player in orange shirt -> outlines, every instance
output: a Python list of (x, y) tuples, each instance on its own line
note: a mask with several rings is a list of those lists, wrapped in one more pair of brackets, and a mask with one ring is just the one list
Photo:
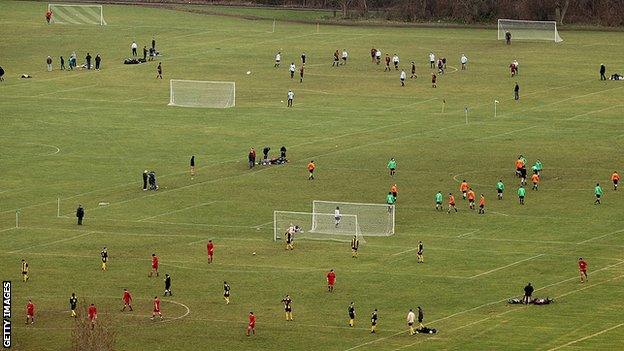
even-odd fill
[(613, 181), (614, 190), (617, 190), (618, 185), (620, 178), (620, 176), (617, 171), (614, 171), (614, 172), (611, 177), (612, 183)]
[(448, 211), (446, 212), (450, 213), (452, 208), (453, 210), (454, 208), (455, 212), (459, 212), (458, 211), (455, 205), (455, 199), (451, 192), (450, 194), (449, 192), (448, 203)]
[(46, 12), (45, 16), (46, 20), (47, 23), (50, 24), (53, 13), (52, 12), (49, 8)]
[(479, 207), (478, 214), (484, 214), (485, 212), (484, 207), (485, 209), (485, 199), (484, 194), (481, 194), (480, 197), (479, 203)]
[(307, 167), (309, 174), (309, 180), (313, 180), (314, 178), (314, 171), (316, 167), (316, 166), (313, 160), (312, 160), (308, 163)]
[(472, 210), (476, 209), (475, 208), (475, 201), (476, 195), (472, 189), (470, 188), (469, 187), (467, 194), (467, 198), (469, 202), (469, 208)]
[(533, 184), (532, 189), (534, 190), (538, 190), (539, 182), (540, 182), (540, 178), (538, 174), (536, 173), (534, 173), (531, 177), (531, 179)]
[(519, 177), (521, 175), (521, 171), (525, 166), (524, 162), (522, 158), (522, 156), (520, 156), (515, 162), (516, 173)]
[(581, 257), (580, 259), (579, 257), (578, 264), (579, 268), (580, 278), (581, 283), (584, 283), (587, 279), (588, 281), (587, 272), (587, 262)]
[(161, 320), (163, 320), (163, 318), (162, 314), (160, 310), (160, 300), (157, 296), (156, 295), (153, 301), (153, 310), (152, 317), (149, 319), (154, 320), (155, 315), (158, 314)]
[(396, 199), (398, 195), (398, 189), (396, 184), (393, 184), (390, 189), (390, 191), (395, 198)]
[(467, 196), (467, 192), (470, 187), (466, 180), (463, 180), (459, 187), (460, 191), (462, 192), (462, 196), (463, 200), (465, 200)]

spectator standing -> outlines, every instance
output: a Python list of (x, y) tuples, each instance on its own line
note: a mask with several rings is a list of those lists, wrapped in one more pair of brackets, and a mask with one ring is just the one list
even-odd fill
[(47, 66), (47, 70), (48, 72), (52, 71), (52, 60), (51, 56), (47, 56), (46, 61)]

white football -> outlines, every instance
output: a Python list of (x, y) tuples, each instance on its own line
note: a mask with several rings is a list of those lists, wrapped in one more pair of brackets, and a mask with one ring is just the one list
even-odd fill
[(256, 255), (256, 252), (253, 252), (252, 255)]
[(251, 74), (251, 71), (247, 71), (246, 74), (249, 75)]
[(281, 100), (281, 104), (282, 103), (285, 101)]

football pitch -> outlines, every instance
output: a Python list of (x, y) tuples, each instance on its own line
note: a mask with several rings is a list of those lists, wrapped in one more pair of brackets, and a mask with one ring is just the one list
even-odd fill
[[(496, 29), (414, 28), (301, 24), (269, 20), (252, 20), (143, 7), (103, 5), (107, 26), (45, 24), (45, 3), (0, 1), (0, 64), (6, 72), (0, 91), (0, 276), (12, 282), (12, 338), (14, 350), (68, 350), (73, 323), (67, 299), (75, 291), (82, 307), (95, 302), (102, 320), (117, 328), (117, 350), (557, 350), (618, 350), (624, 348), (622, 309), (624, 301), (624, 189), (614, 191), (609, 178), (615, 169), (621, 173), (624, 144), (624, 82), (599, 80), (599, 65), (605, 63), (608, 74), (624, 72), (622, 32), (560, 31), (563, 42), (514, 41), (508, 46), (496, 39)], [(383, 204), (392, 184), (397, 184), (396, 233), (389, 237), (367, 237), (355, 259), (347, 242), (298, 240), (291, 252), (273, 240), (273, 210), (310, 212), (313, 200)], [(236, 82), (236, 107), (225, 109), (169, 107), (169, 79)], [(544, 163), (539, 191), (527, 189), (526, 205), (518, 205), (514, 160), (521, 156)], [(247, 151), (268, 146), (276, 157), (282, 144), (288, 149), (289, 164), (247, 168)], [(102, 70), (59, 71), (58, 58), (74, 51), (81, 65), (87, 52), (102, 55)], [(124, 66), (132, 41), (149, 46), (153, 35), (162, 56), (145, 64)], [(409, 78), (401, 88), (398, 72), (370, 62), (371, 47), (399, 56)], [(438, 330), (437, 334), (409, 336), (405, 314), (419, 305), (425, 312), (425, 325)], [(476, 214), (461, 197), (458, 184), (464, 179), (487, 200), (485, 216)], [(545, 306), (508, 305), (507, 299), (522, 296), (527, 281), (535, 285), (534, 297), (552, 297), (555, 303)], [(446, 73), (438, 76), (437, 88), (432, 88), (428, 52), (448, 59)], [(455, 194), (458, 213), (434, 210), (434, 193)], [(303, 83), (289, 77), (288, 65), (294, 61), (299, 69), (301, 52), (308, 55)], [(142, 191), (142, 170), (156, 171), (160, 190)], [(150, 321), (152, 298), (160, 295), (165, 321)], [(134, 293), (134, 312), (120, 312), (124, 287)], [(294, 321), (285, 321), (281, 301), (285, 294), (292, 296)], [(589, 281), (580, 284), (577, 263), (580, 256), (589, 262)], [(245, 337), (248, 312), (257, 314), (257, 336)], [(160, 256), (160, 278), (148, 277), (152, 252)], [(349, 63), (332, 68), (334, 50), (349, 51)], [(36, 323), (24, 325), (28, 298), (36, 305)], [(337, 276), (335, 292), (326, 292), (325, 274), (333, 268)], [(164, 272), (171, 275), (173, 296), (162, 297)], [(107, 272), (100, 271), (100, 251), (106, 246), (110, 257)], [(86, 207), (84, 226), (76, 226), (75, 211), (79, 203)], [(347, 306), (354, 301), (357, 314), (354, 327), (348, 327)], [(370, 334), (370, 313), (379, 309), (378, 333)], [(20, 260), (30, 264), (30, 281), (21, 282)], [(600, 205), (594, 205), (594, 187), (599, 181), (605, 192)], [(397, 175), (390, 177), (385, 165), (392, 156), (398, 161)], [(207, 264), (206, 241), (215, 242), (215, 261)], [(226, 305), (221, 294), (224, 280), (231, 285), (231, 303)], [(311, 159), (317, 164), (316, 180), (308, 180), (306, 166)], [(495, 185), (500, 178), (506, 185), (504, 200), (497, 200)], [(419, 240), (423, 241), (425, 262), (418, 264), (415, 252)], [(197, 173), (192, 180), (188, 168), (190, 155), (196, 155)], [(519, 75), (511, 79), (508, 66), (516, 58), (519, 62)], [(289, 88), (295, 93), (293, 108), (287, 108), (285, 102)], [(410, 79), (410, 61), (416, 62), (418, 79)], [(46, 56), (54, 57), (53, 72), (46, 72)], [(460, 70), (460, 54), (468, 56), (467, 70)], [(156, 79), (157, 62), (163, 62), (163, 79)], [(520, 85), (520, 100), (513, 101), (514, 83)], [(282, 65), (274, 69), (274, 55), (281, 51)]]

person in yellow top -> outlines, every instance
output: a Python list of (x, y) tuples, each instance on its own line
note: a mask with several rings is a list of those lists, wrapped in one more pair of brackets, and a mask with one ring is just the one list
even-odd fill
[(465, 200), (467, 196), (467, 192), (470, 187), (466, 180), (463, 180), (461, 183), (459, 188), (462, 193), (462, 197), (464, 201)]
[(312, 160), (308, 163), (307, 167), (309, 174), (309, 180), (313, 180), (314, 178), (314, 171), (316, 167), (316, 166), (313, 160)]
[(614, 171), (614, 172), (611, 177), (612, 183), (613, 181), (614, 190), (617, 190), (618, 185), (620, 178), (620, 176), (617, 171)]
[(476, 209), (475, 208), (475, 199), (476, 195), (472, 189), (470, 187), (467, 192), (467, 198), (469, 202), (469, 208), (472, 210)]
[(534, 190), (538, 190), (539, 182), (540, 182), (540, 178), (538, 174), (536, 173), (535, 173), (531, 176), (531, 180), (533, 184), (532, 189)]
[(27, 262), (23, 259), (21, 261), (21, 270), (23, 278), (23, 282), (27, 282), (29, 278), (28, 274), (29, 270), (29, 266)]

